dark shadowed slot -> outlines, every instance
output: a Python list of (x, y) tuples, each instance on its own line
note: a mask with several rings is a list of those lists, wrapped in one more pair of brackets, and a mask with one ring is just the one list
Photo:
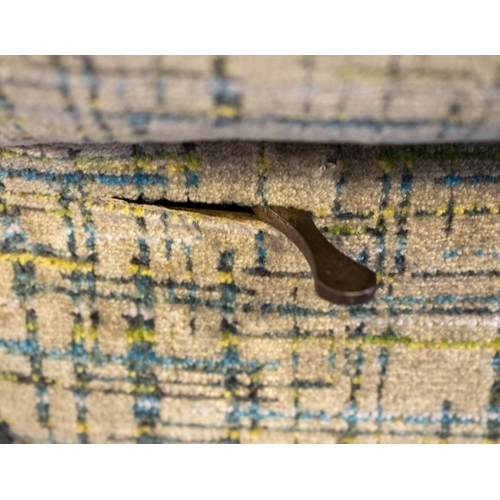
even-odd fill
[(160, 207), (172, 209), (179, 209), (207, 211), (220, 211), (245, 214), (250, 215), (254, 215), (251, 207), (232, 204), (216, 204), (192, 202), (191, 201), (185, 202), (175, 202), (167, 200), (150, 200), (142, 195), (135, 199), (122, 198), (118, 197), (113, 197), (113, 199), (135, 204)]

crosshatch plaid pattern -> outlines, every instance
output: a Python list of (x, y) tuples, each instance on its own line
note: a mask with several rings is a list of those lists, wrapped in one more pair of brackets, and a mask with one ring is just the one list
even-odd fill
[[(494, 145), (379, 147), (232, 143), (120, 146), (34, 146), (0, 151), (0, 277), (0, 423), (17, 440), (33, 442), (228, 442), (347, 443), (496, 442), (500, 435), (500, 356), (499, 273), (500, 146)], [(157, 200), (284, 204), (311, 209), (322, 232), (343, 251), (378, 272), (378, 289), (374, 300), (360, 307), (333, 306), (316, 297), (306, 260), (282, 234), (247, 214), (190, 212), (140, 201)]]
[(58, 142), (114, 142), (228, 140), (323, 141), (378, 143), (407, 143), (497, 140), (500, 136), (500, 58), (495, 56), (136, 56), (0, 56), (0, 146)]

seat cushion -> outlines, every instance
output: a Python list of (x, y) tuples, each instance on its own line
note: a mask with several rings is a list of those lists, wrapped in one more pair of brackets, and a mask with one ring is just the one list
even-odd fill
[[(500, 357), (499, 277), (500, 237), (498, 232), (500, 156), (499, 145), (381, 147), (217, 142), (183, 144), (26, 146), (2, 150), (0, 157), (0, 282), (0, 428), (12, 440), (38, 442), (493, 442), (500, 437), (499, 403)], [(362, 306), (334, 306), (316, 296), (306, 259), (284, 235), (249, 214), (228, 211), (231, 204), (242, 207), (265, 202), (311, 210), (322, 233), (339, 249), (378, 273), (375, 299)], [(220, 205), (220, 214), (168, 205), (171, 201)]]
[(0, 146), (58, 142), (129, 142), (156, 141), (167, 142), (238, 139), (243, 140), (376, 143), (410, 143), (497, 140), (500, 135), (499, 57), (493, 56), (198, 56), (0, 56)]

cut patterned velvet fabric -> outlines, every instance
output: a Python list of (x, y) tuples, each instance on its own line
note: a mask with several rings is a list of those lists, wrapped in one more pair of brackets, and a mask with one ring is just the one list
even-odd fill
[[(42, 442), (493, 442), (500, 437), (499, 396), (500, 365), (499, 258), (500, 147), (496, 145), (377, 147), (232, 142), (202, 143), (181, 144), (28, 146), (4, 149), (0, 153), (0, 280), (0, 441)], [(306, 260), (284, 235), (246, 213), (206, 213), (169, 207), (169, 202), (191, 202), (246, 206), (267, 203), (313, 210), (317, 226), (338, 248), (377, 272), (378, 288), (373, 301), (358, 307), (334, 306), (316, 297)]]

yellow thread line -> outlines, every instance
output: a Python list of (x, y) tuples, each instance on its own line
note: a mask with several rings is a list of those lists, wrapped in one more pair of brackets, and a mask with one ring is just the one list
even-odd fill
[(9, 190), (4, 193), (5, 199), (14, 196), (21, 197), (25, 197), (38, 199), (42, 201), (52, 200), (57, 202), (61, 199), (61, 195), (52, 195), (40, 193), (35, 193), (19, 191), (15, 191)]
[(18, 375), (16, 374), (4, 372), (0, 372), (0, 381), (17, 382), (18, 380)]
[(139, 426), (137, 429), (136, 434), (138, 438), (144, 434), (150, 434), (152, 431), (152, 427), (150, 426)]
[(232, 106), (224, 105), (218, 105), (215, 109), (215, 114), (219, 117), (230, 118), (234, 118), (238, 116), (239, 112), (238, 108)]
[(78, 434), (89, 434), (89, 426), (87, 422), (77, 422), (76, 428)]
[(129, 329), (126, 332), (127, 336), (127, 340), (129, 343), (140, 342), (144, 342), (142, 341), (148, 342), (155, 343), (155, 331), (147, 329), (140, 327), (137, 328)]
[(131, 392), (135, 392), (145, 394), (154, 392), (156, 390), (156, 386), (152, 385), (138, 384), (140, 385), (131, 385)]
[(84, 262), (73, 262), (66, 259), (55, 257), (49, 257), (39, 256), (29, 253), (16, 254), (14, 253), (0, 254), (0, 261), (5, 262), (17, 262), (23, 265), (29, 262), (49, 267), (55, 267), (69, 271), (80, 270), (90, 272), (92, 269), (92, 264)]
[(221, 283), (225, 283), (229, 284), (233, 282), (233, 276), (231, 272), (225, 272), (221, 271), (218, 276), (219, 278), (219, 282)]
[[(482, 207), (476, 204), (467, 206), (459, 205), (453, 206), (453, 213), (459, 215), (463, 215), (467, 213), (488, 212), (494, 215), (498, 214), (500, 210), (499, 205), (493, 205), (489, 207), (485, 206)], [(437, 208), (423, 211), (424, 214), (429, 215), (442, 216), (448, 213), (449, 207), (447, 206), (442, 206)]]
[(150, 276), (150, 277), (154, 276), (154, 274), (152, 270), (145, 266), (140, 266), (136, 264), (131, 264), (129, 268), (131, 274), (136, 274), (138, 273), (144, 276)]

